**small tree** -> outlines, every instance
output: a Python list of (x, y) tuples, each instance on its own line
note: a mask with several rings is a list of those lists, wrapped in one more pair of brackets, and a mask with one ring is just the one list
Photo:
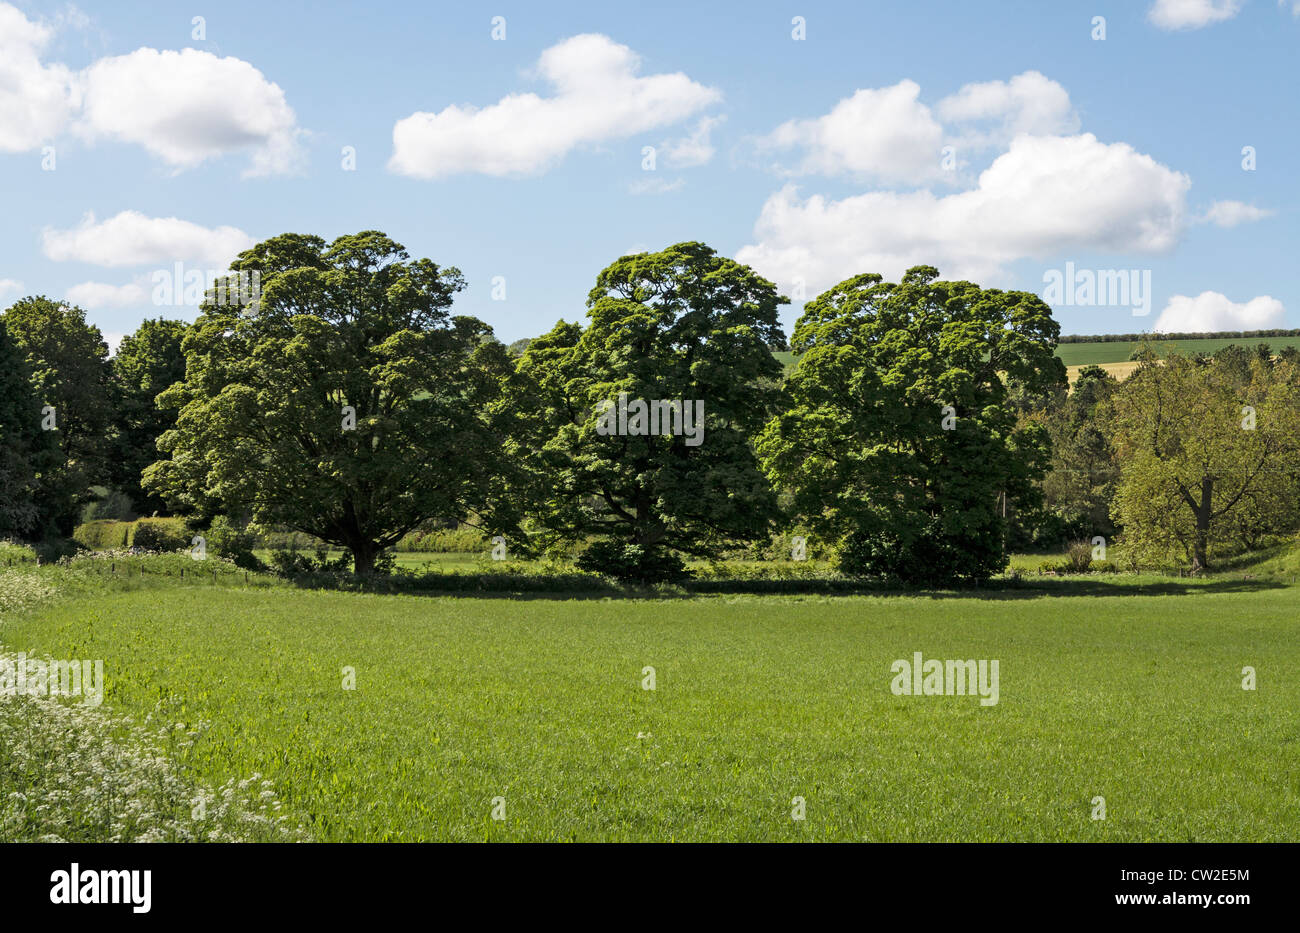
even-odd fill
[(1208, 568), (1213, 544), (1222, 525), (1228, 529), (1251, 514), (1294, 515), (1294, 503), (1300, 492), (1300, 368), (1293, 362), (1227, 354), (1218, 360), (1172, 355), (1162, 362), (1150, 351), (1112, 399), (1115, 429), (1114, 443), (1122, 474), (1112, 511), (1129, 546), (1149, 560), (1163, 559), (1172, 549), (1181, 549), (1194, 567)]

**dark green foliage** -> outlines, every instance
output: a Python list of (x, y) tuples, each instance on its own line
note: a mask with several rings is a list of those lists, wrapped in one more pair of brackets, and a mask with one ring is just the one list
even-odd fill
[(646, 584), (684, 581), (689, 575), (684, 564), (677, 555), (662, 549), (644, 547), (633, 543), (606, 538), (594, 542), (578, 556), (575, 563), (579, 570), (607, 575), (621, 582)]
[(175, 411), (158, 407), (154, 402), (158, 394), (185, 378), (185, 361), (181, 346), (187, 325), (183, 322), (161, 319), (145, 320), (134, 333), (124, 338), (110, 364), (115, 416), (114, 456), (111, 471), (113, 482), (129, 496), (137, 512), (147, 514), (167, 510), (162, 498), (143, 489), (140, 483), (143, 469), (159, 458), (155, 440), (175, 424)]
[[(598, 536), (643, 549), (635, 566), (660, 567), (658, 552), (674, 551), (708, 558), (735, 542), (767, 540), (777, 512), (775, 497), (753, 454), (751, 439), (778, 407), (781, 367), (768, 347), (782, 339), (776, 317), (783, 299), (769, 281), (700, 243), (680, 243), (661, 252), (623, 256), (601, 272), (588, 298), (589, 326), (561, 323), (531, 344), (520, 360), (498, 410), (512, 472), (505, 475), (493, 514), (497, 529), (518, 541), (532, 532), (541, 547)], [(693, 444), (681, 433), (638, 434), (611, 432), (600, 406), (615, 403), (624, 392), (629, 400), (703, 402), (703, 443)]]
[(1035, 508), (1050, 451), (1046, 430), (1028, 413), (1022, 400), (1046, 396), (1064, 384), (1064, 366), (1054, 355), (1058, 327), (1047, 305), (1034, 294), (981, 289), (969, 282), (943, 282), (933, 267), (915, 267), (896, 286), (873, 274), (855, 276), (807, 304), (791, 342), (801, 361), (786, 383), (792, 405), (770, 422), (757, 444), (771, 478), (792, 493), (792, 510), (820, 537), (840, 542), (844, 570), (931, 585), (978, 581), (1006, 567), (1004, 514), (1012, 508)]
[(483, 322), (449, 314), (454, 295), (465, 286), (460, 272), (425, 259), (412, 260), (401, 245), (373, 230), (325, 242), (317, 237), (288, 234), (272, 238), (239, 255), (231, 270), (261, 275), (261, 295), (254, 309), (209, 302), (185, 336), (186, 379), (160, 395), (160, 405), (178, 411), (176, 426), (157, 441), (169, 456), (146, 469), (145, 487), (186, 508), (205, 514), (247, 514), (260, 525), (282, 525), (351, 550), (357, 573), (373, 572), (378, 554), (430, 519), (455, 523), (484, 501), (501, 447), (484, 415), (511, 360)]

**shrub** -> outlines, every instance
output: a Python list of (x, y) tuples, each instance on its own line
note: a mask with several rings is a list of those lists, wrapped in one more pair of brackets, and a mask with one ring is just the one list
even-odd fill
[(607, 575), (623, 582), (633, 582), (643, 584), (682, 581), (690, 576), (680, 558), (672, 552), (657, 548), (650, 548), (614, 539), (602, 539), (594, 542), (578, 557), (575, 563), (579, 570)]
[(1091, 569), (1093, 548), (1089, 541), (1081, 540), (1070, 543), (1066, 551), (1066, 566), (1070, 572), (1079, 573), (1087, 572)]
[(216, 516), (205, 535), (209, 547), (216, 556), (227, 558), (243, 569), (252, 570), (263, 570), (262, 562), (255, 556), (254, 551), (258, 544), (258, 536), (246, 528), (238, 525), (225, 516)]
[(158, 551), (169, 551), (189, 547), (191, 538), (184, 518), (141, 518), (134, 523), (128, 542), (128, 546)]
[(127, 547), (133, 523), (106, 519), (87, 522), (75, 527), (72, 538), (78, 543), (91, 550), (103, 550)]
[(944, 528), (940, 518), (930, 518), (925, 528), (909, 543), (888, 527), (852, 533), (839, 551), (839, 567), (849, 576), (873, 576), (910, 585), (933, 586), (968, 585), (1002, 572), (1010, 561), (1004, 550), (1001, 529), (996, 527), (982, 529), (972, 528), (953, 533)]

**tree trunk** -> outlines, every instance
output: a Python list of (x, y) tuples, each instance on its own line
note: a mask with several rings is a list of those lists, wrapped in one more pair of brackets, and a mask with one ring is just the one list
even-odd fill
[(1202, 480), (1201, 500), (1199, 506), (1196, 510), (1196, 530), (1194, 550), (1194, 569), (1205, 570), (1208, 566), (1208, 547), (1211, 513), (1213, 479), (1206, 478)]
[(373, 574), (377, 555), (379, 550), (375, 542), (364, 540), (350, 545), (354, 560), (354, 573), (358, 575), (368, 575)]

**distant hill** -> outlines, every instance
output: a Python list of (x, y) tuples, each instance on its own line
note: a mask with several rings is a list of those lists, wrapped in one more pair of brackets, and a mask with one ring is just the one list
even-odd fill
[[(1066, 364), (1072, 382), (1081, 366), (1100, 365), (1121, 379), (1134, 368), (1128, 364), (1131, 356), (1141, 343), (1141, 339), (1127, 339), (1138, 335), (1098, 335), (1090, 338), (1072, 335), (1063, 337), (1056, 354)], [(1288, 346), (1300, 346), (1300, 329), (1263, 336), (1256, 332), (1234, 336), (1179, 334), (1167, 336), (1152, 334), (1150, 338), (1160, 352), (1170, 345), (1180, 353), (1213, 352), (1229, 345), (1252, 346), (1265, 342), (1275, 351)], [(778, 352), (773, 355), (783, 363), (788, 371), (793, 367), (795, 358), (792, 352)]]

